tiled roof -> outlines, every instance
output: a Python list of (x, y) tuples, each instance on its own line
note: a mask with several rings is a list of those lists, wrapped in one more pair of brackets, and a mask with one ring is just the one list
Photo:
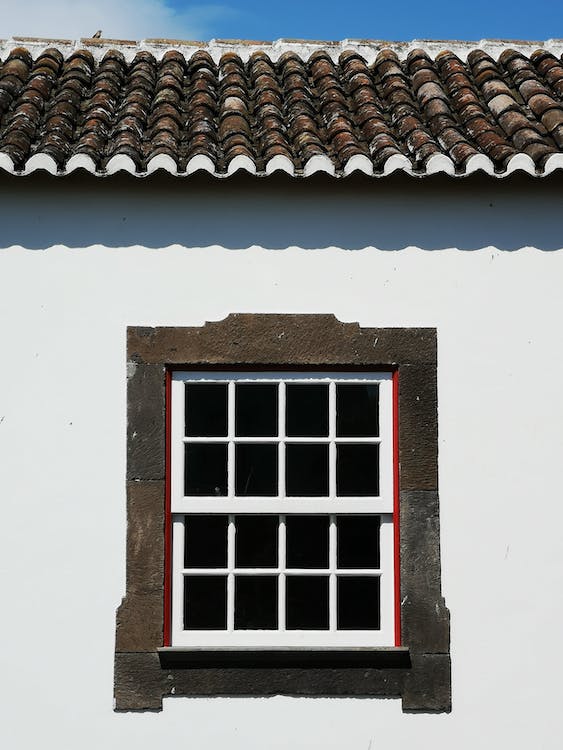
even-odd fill
[(140, 176), (162, 169), (184, 176), (201, 169), (223, 177), (240, 169), (263, 175), (279, 170), (304, 177), (321, 170), (341, 177), (357, 171), (380, 177), (400, 169), (416, 176), (440, 172), (462, 176), (480, 170), (503, 177), (519, 169), (541, 176), (563, 167), (563, 41), (539, 43), (487, 41), (476, 44), (448, 42), (388, 43), (357, 40), (333, 43), (282, 40), (272, 43), (225, 41), (204, 43), (149, 40), (140, 43), (91, 39), (77, 43), (65, 40), (15, 39), (0, 43), (0, 169), (25, 175), (39, 168), (61, 175), (83, 168), (101, 176), (125, 170)]

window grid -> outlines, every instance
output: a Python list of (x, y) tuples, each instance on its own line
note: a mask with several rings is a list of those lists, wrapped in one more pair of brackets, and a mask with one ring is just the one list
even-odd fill
[[(173, 562), (173, 645), (196, 647), (350, 647), (361, 645), (391, 645), (393, 641), (393, 600), (392, 465), (391, 375), (337, 373), (308, 375), (303, 373), (247, 374), (246, 373), (174, 373), (172, 415), (173, 465), (182, 467), (181, 472), (174, 468), (172, 476)], [(227, 578), (227, 630), (183, 630), (183, 580), (186, 575), (221, 575)], [(184, 444), (197, 443), (227, 443), (227, 497), (185, 496), (183, 486)], [(243, 513), (278, 515), (278, 564), (276, 568), (235, 568), (235, 516)], [(367, 514), (380, 517), (380, 568), (337, 569), (337, 515)], [(228, 391), (227, 408), (227, 436), (186, 437), (183, 423), (185, 383), (226, 383)], [(349, 631), (337, 629), (337, 594), (338, 578), (348, 576), (372, 577), (380, 579), (380, 630)], [(214, 514), (228, 515), (227, 538), (227, 568), (184, 568), (184, 524), (189, 515)], [(278, 580), (277, 603), (277, 630), (235, 630), (235, 581), (237, 576), (276, 576)], [(329, 518), (329, 559), (327, 568), (286, 568), (286, 517), (287, 513), (301, 515), (322, 515)], [(327, 576), (329, 584), (328, 630), (286, 630), (286, 597), (288, 576)], [(285, 466), (286, 444), (328, 444), (328, 497), (285, 497)], [(379, 387), (379, 435), (366, 437), (337, 437), (336, 394), (338, 382), (353, 384), (377, 383)], [(380, 484), (378, 497), (360, 497), (336, 496), (337, 445), (341, 444), (373, 444), (379, 446)], [(235, 477), (236, 445), (245, 443), (278, 444), (278, 497), (259, 496), (253, 497), (235, 495)], [(235, 434), (236, 384), (254, 382), (278, 384), (277, 436), (239, 436)], [(328, 384), (328, 432), (326, 436), (286, 437), (286, 385), (290, 383)]]
[[(393, 513), (392, 455), (391, 374), (323, 373), (312, 376), (302, 373), (267, 373), (250, 376), (245, 373), (197, 373), (174, 373), (173, 392), (174, 409), (172, 422), (174, 470), (172, 478), (172, 512), (229, 513), (236, 502), (236, 512), (264, 512), (285, 513), (340, 512), (341, 503), (346, 503), (346, 512), (365, 513)], [(183, 425), (184, 403), (184, 385), (186, 383), (226, 383), (228, 387), (228, 427), (226, 436), (201, 437), (185, 435)], [(343, 437), (336, 436), (336, 386), (340, 384), (378, 384), (380, 392), (379, 434), (375, 436)], [(287, 437), (285, 433), (286, 385), (290, 383), (309, 384), (327, 384), (329, 401), (329, 430), (326, 436)], [(278, 436), (235, 436), (235, 384), (257, 383), (278, 384)], [(328, 444), (328, 475), (329, 491), (327, 496), (287, 496), (285, 490), (285, 466), (286, 446), (294, 444)], [(191, 444), (227, 444), (227, 495), (185, 495), (183, 486), (184, 446)], [(336, 479), (337, 445), (373, 445), (379, 448), (380, 487), (378, 496), (359, 496), (337, 495)], [(236, 445), (265, 444), (278, 445), (278, 494), (270, 496), (236, 495), (235, 490)]]
[[(277, 544), (278, 562), (277, 567), (236, 567), (235, 562), (236, 528), (235, 514), (228, 515), (227, 538), (227, 567), (181, 567), (181, 576), (227, 576), (227, 632), (235, 632), (234, 619), (235, 602), (234, 595), (234, 584), (235, 576), (278, 576), (278, 627), (270, 632), (284, 632), (286, 615), (286, 578), (292, 576), (323, 576), (329, 578), (329, 629), (320, 632), (337, 632), (337, 578), (346, 576), (382, 578), (381, 553), (379, 567), (361, 568), (339, 568), (337, 562), (337, 516), (333, 514), (329, 516), (329, 557), (328, 567), (312, 568), (298, 568), (286, 567), (286, 516), (278, 516)], [(185, 539), (184, 526), (190, 515), (176, 517), (175, 521), (181, 529), (181, 537)], [(380, 521), (380, 529), (387, 523), (391, 524), (392, 518), (388, 516), (377, 516)], [(381, 548), (381, 538), (379, 542)]]

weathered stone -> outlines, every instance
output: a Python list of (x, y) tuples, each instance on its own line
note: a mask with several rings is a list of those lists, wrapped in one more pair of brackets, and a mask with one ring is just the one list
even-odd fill
[(164, 427), (165, 393), (164, 366), (155, 364), (147, 365), (134, 362), (128, 365), (128, 404), (127, 479), (162, 480), (165, 474), (165, 431)]
[(451, 664), (449, 654), (423, 654), (413, 657), (413, 666), (406, 677), (402, 699), (403, 712), (451, 712)]
[(163, 532), (164, 526), (165, 486), (163, 481), (131, 482), (127, 486), (127, 593), (117, 613), (116, 636), (116, 651), (153, 651), (163, 644), (163, 628), (164, 542)]
[(449, 614), (441, 594), (439, 505), (437, 492), (418, 491), (401, 491), (400, 504), (400, 520), (401, 602), (402, 642), (414, 653), (449, 653)]
[(436, 368), (423, 363), (403, 366), (399, 367), (399, 416), (400, 476), (401, 490), (436, 490), (438, 485), (438, 458), (437, 391)]
[(299, 366), (334, 365), (363, 366), (392, 366), (399, 363), (423, 362), (436, 363), (436, 335), (434, 329), (416, 328), (393, 329), (361, 328), (356, 324), (339, 322), (333, 315), (268, 315), (232, 314), (222, 321), (206, 323), (202, 328), (128, 328), (128, 354), (130, 359), (145, 364), (165, 363), (179, 365), (187, 363), (207, 365), (232, 364), (289, 364)]

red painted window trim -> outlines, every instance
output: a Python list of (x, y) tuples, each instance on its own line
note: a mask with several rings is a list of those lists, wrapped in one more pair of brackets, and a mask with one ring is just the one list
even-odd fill
[(163, 629), (163, 643), (165, 647), (171, 645), (171, 580), (172, 573), (171, 569), (172, 547), (171, 498), (171, 395), (172, 371), (168, 367), (165, 373), (165, 493), (164, 546), (164, 606)]
[(394, 542), (394, 600), (395, 642), (395, 646), (401, 646), (401, 614), (400, 591), (400, 522), (399, 467), (399, 373), (397, 369), (393, 372), (392, 380), (393, 390), (392, 398), (393, 404), (393, 520)]

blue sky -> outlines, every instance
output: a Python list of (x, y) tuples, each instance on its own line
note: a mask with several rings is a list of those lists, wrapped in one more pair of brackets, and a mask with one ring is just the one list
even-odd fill
[(272, 3), (261, 0), (214, 0), (210, 2), (178, 0), (49, 0), (26, 0), (18, 3), (3, 3), (0, 25), (0, 39), (14, 35), (68, 37), (90, 36), (101, 28), (105, 37), (135, 39), (158, 37), (190, 39), (233, 38), (268, 40), (284, 37), (328, 40), (350, 38), (409, 40), (416, 38), (455, 39), (507, 38), (540, 40), (563, 37), (563, 3), (552, 0), (495, 0), (403, 0), (399, 3), (391, 0), (356, 0), (352, 2), (328, 0), (278, 0)]
[[(209, 23), (209, 36), (264, 39), (287, 37), (319, 39), (366, 38), (406, 40), (415, 38), (468, 39), (494, 38), (535, 39), (563, 37), (563, 4), (554, 0), (513, 0), (509, 2), (485, 0), (460, 1), (450, 0), (403, 0), (399, 3), (386, 0), (323, 1), (319, 0), (287, 0), (267, 3), (262, 0), (240, 0), (233, 2), (226, 1), (228, 9), (224, 17), (218, 16)], [(182, 11), (191, 5), (184, 0), (168, 0), (171, 7)]]

